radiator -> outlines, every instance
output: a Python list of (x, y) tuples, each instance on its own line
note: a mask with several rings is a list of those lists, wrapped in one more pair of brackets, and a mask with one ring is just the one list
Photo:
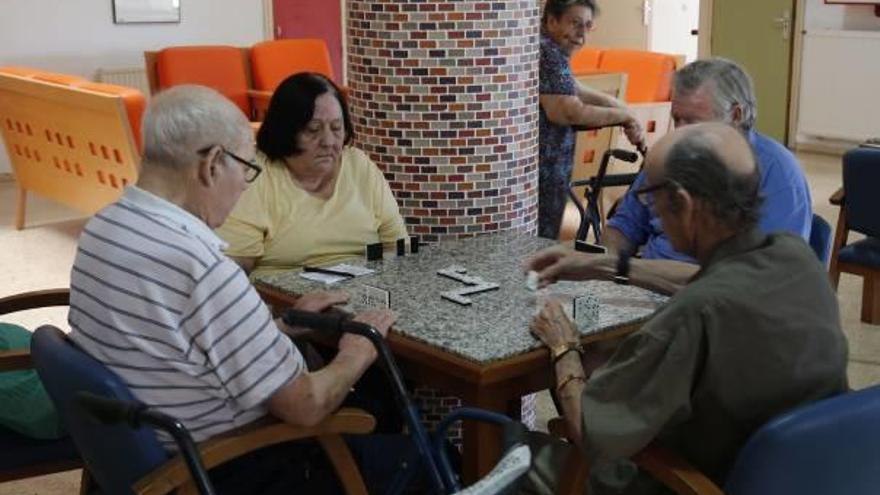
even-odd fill
[(804, 42), (798, 128), (799, 134), (813, 137), (860, 142), (868, 138), (880, 136), (880, 59), (880, 31), (861, 31), (817, 30), (806, 33)]
[(143, 67), (132, 67), (130, 68), (122, 68), (98, 69), (96, 77), (97, 81), (112, 84), (130, 87), (140, 90), (148, 98), (150, 94), (149, 85), (145, 70)]

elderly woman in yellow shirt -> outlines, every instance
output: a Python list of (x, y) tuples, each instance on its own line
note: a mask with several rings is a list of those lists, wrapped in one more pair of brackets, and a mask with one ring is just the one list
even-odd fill
[(380, 170), (362, 151), (352, 146), (353, 130), (349, 112), (337, 86), (323, 75), (301, 72), (286, 79), (273, 94), (265, 119), (257, 135), (258, 160), (264, 170), (244, 193), (224, 225), (218, 229), (218, 234), (230, 244), (227, 253), (249, 273), (261, 274), (279, 270), (331, 263), (364, 254), (365, 246), (377, 242), (390, 243), (407, 235), (405, 226), (392, 193)]

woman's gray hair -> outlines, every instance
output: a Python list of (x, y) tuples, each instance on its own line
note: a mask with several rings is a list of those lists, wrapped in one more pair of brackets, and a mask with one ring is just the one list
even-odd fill
[(737, 63), (727, 59), (717, 57), (703, 60), (698, 60), (686, 65), (675, 73), (674, 82), (674, 91), (676, 95), (689, 95), (707, 84), (712, 84), (711, 93), (713, 97), (716, 116), (726, 122), (731, 123), (730, 112), (736, 104), (742, 109), (742, 119), (737, 125), (743, 132), (753, 129), (757, 116), (756, 101), (752, 79)]
[(142, 130), (144, 148), (143, 165), (183, 169), (197, 162), (199, 158), (199, 150), (218, 145), (229, 148), (240, 146), (250, 131), (248, 120), (237, 106), (219, 93), (207, 87), (192, 85), (181, 85), (161, 92), (152, 98), (144, 116)]

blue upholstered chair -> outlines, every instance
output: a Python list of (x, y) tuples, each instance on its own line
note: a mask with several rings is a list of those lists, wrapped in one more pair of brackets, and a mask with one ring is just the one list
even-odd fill
[(880, 385), (840, 395), (804, 406), (778, 416), (756, 431), (742, 449), (728, 475), (723, 492), (710, 481), (683, 461), (656, 447), (649, 447), (635, 458), (639, 465), (680, 494), (699, 495), (761, 495), (765, 494), (870, 495), (880, 492)]
[[(847, 152), (843, 158), (843, 195), (836, 194), (830, 199), (833, 203), (841, 206), (834, 242), (829, 273), (833, 286), (837, 286), (841, 272), (852, 273), (863, 277), (863, 287), (861, 321), (880, 325), (880, 195), (877, 190), (880, 183), (880, 149), (858, 148)], [(847, 244), (848, 231), (853, 231), (866, 235), (865, 239)]]
[[(0, 426), (0, 482), (15, 480), (79, 468), (82, 465), (72, 440), (68, 437), (57, 440), (43, 440), (27, 437), (9, 429)], [(18, 294), (0, 299), (0, 315), (38, 308), (67, 305), (69, 300), (69, 291), (65, 289), (57, 289)], [(0, 373), (30, 369), (32, 365), (29, 350), (14, 350), (12, 351), (0, 351)]]
[[(86, 391), (101, 396), (129, 401), (135, 400), (122, 381), (102, 364), (81, 351), (59, 329), (47, 325), (36, 330), (33, 338), (31, 352), (34, 365), (77, 447), (92, 479), (103, 494), (164, 494), (179, 489), (184, 493), (197, 493), (181, 456), (172, 457), (162, 448), (152, 428), (133, 429), (123, 424), (107, 425), (98, 422), (74, 400), (78, 391)], [(347, 493), (366, 495), (366, 490), (354, 460), (340, 434), (366, 434), (375, 426), (375, 418), (363, 412), (344, 408), (314, 428), (300, 428), (277, 422), (267, 422), (244, 430), (235, 435), (210, 440), (198, 445), (204, 464), (208, 469), (257, 449), (276, 444), (310, 437), (314, 437), (327, 453)]]
[(831, 248), (831, 226), (821, 216), (814, 214), (812, 218), (811, 229), (809, 244), (816, 254), (821, 263), (827, 267)]

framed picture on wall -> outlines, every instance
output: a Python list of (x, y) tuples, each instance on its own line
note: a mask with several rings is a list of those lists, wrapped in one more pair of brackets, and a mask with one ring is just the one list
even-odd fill
[(180, 23), (180, 0), (112, 0), (113, 9), (114, 23), (118, 24), (131, 23)]

